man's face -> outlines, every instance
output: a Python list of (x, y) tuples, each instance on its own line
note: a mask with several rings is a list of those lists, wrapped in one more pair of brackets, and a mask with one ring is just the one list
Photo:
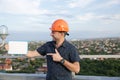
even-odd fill
[(51, 31), (51, 34), (50, 34), (52, 37), (54, 41), (55, 39), (55, 41), (61, 38), (62, 34), (60, 32), (56, 31)]

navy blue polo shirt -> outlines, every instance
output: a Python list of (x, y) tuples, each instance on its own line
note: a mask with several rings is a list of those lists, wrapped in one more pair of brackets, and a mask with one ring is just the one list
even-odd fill
[[(47, 60), (47, 66), (48, 70), (46, 78), (46, 80), (72, 80), (72, 76), (71, 71), (67, 69), (64, 65), (59, 62), (57, 62), (53, 61), (52, 56), (48, 55), (46, 56)], [(80, 60), (78, 52), (76, 48), (71, 44), (67, 41), (65, 40), (62, 45), (58, 48), (57, 49), (61, 56), (65, 59), (70, 62), (77, 62), (75, 61), (79, 62)], [(43, 45), (36, 50), (42, 55), (45, 56), (47, 54), (51, 53), (55, 53), (55, 41), (51, 41), (49, 42), (48, 42)]]

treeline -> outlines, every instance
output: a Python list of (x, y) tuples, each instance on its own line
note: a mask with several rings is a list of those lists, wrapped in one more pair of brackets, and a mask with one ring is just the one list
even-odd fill
[(18, 58), (15, 58), (17, 59), (13, 59), (12, 62), (12, 66), (13, 70), (11, 71), (5, 71), (8, 73), (35, 73), (37, 70), (38, 69), (43, 66), (41, 65), (46, 62), (44, 58), (36, 58), (32, 60), (33, 59), (27, 58), (22, 59)]
[(104, 76), (120, 76), (120, 59), (113, 59), (99, 60), (94, 60), (86, 59), (82, 59), (80, 62), (81, 66), (81, 70), (78, 75), (89, 75)]

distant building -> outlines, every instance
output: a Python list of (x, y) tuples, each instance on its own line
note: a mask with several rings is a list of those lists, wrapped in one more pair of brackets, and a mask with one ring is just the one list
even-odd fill
[(3, 70), (8, 71), (12, 70), (12, 64), (11, 66), (12, 60), (10, 59), (6, 59), (4, 63), (0, 63), (0, 70)]

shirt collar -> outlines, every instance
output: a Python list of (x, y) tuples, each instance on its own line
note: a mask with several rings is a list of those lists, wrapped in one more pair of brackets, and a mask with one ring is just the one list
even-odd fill
[[(67, 40), (65, 39), (61, 46), (62, 47), (66, 47), (67, 43)], [(52, 43), (54, 46), (55, 48), (56, 41), (52, 41)]]
[(67, 41), (65, 39), (63, 43), (61, 46), (66, 47), (67, 43)]

